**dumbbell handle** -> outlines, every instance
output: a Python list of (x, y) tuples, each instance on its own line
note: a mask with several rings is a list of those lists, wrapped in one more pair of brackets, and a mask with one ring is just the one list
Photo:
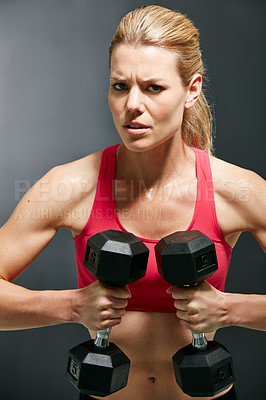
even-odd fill
[(111, 330), (111, 328), (108, 328), (104, 330), (98, 330), (96, 334), (96, 338), (94, 340), (94, 344), (97, 348), (101, 349), (105, 349), (109, 347), (109, 337)]
[(102, 330), (97, 331), (96, 337), (94, 341), (94, 345), (99, 348), (104, 349), (108, 347), (109, 347), (109, 337), (111, 330), (111, 328), (106, 328), (108, 329)]
[(200, 333), (198, 332), (192, 331), (193, 340), (192, 344), (195, 349), (201, 351), (203, 351), (207, 349), (207, 342), (208, 344), (206, 337), (204, 333)]
[[(96, 337), (94, 341), (94, 345), (100, 348), (107, 348), (109, 345), (109, 336), (111, 331), (111, 327), (106, 329), (97, 331)], [(206, 334), (193, 331), (190, 332), (192, 332), (193, 340), (192, 344), (194, 348), (198, 350), (203, 351), (207, 349), (207, 340), (205, 335)]]

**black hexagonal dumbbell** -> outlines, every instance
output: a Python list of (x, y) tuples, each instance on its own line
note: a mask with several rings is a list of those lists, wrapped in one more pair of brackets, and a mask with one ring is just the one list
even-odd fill
[[(213, 341), (208, 341), (203, 333), (192, 332), (193, 342), (177, 351), (173, 358), (173, 364), (176, 380), (183, 392), (193, 397), (214, 396), (229, 387), (234, 381), (234, 369), (231, 355), (223, 345)], [(162, 277), (169, 283), (175, 286), (189, 287), (195, 286), (212, 275), (218, 268), (214, 243), (209, 238), (198, 231), (187, 231), (183, 232), (177, 232), (163, 238), (156, 244), (155, 248), (158, 270)]]
[[(114, 343), (110, 343), (108, 339), (111, 329), (97, 331), (96, 338), (80, 344), (69, 351), (67, 370), (66, 375), (70, 380), (82, 394), (89, 395), (106, 396), (119, 390), (126, 386), (129, 372), (130, 360)], [(86, 267), (100, 282), (121, 287), (138, 280), (145, 276), (149, 251), (142, 241), (131, 233), (112, 230), (108, 230), (99, 233), (88, 239), (87, 244), (84, 262)]]

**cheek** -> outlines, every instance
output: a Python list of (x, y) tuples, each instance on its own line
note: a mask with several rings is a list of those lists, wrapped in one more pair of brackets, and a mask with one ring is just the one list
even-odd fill
[(114, 107), (114, 102), (112, 97), (109, 93), (108, 99), (109, 107), (112, 113), (113, 113)]
[(110, 109), (113, 114), (116, 114), (119, 110), (119, 103), (115, 97), (111, 94), (109, 94), (108, 100)]
[(181, 102), (171, 101), (161, 103), (157, 108), (156, 113), (156, 118), (158, 123), (163, 123), (169, 125), (170, 125), (182, 122), (183, 118), (184, 108), (183, 104)]
[(113, 97), (111, 96), (109, 99), (109, 106), (113, 117), (113, 121), (116, 123), (114, 124), (119, 123), (119, 122), (121, 118), (124, 119), (124, 107), (123, 102), (119, 101)]

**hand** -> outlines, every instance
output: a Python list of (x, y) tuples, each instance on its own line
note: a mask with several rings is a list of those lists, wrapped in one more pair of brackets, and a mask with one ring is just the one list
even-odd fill
[(195, 287), (186, 288), (180, 287), (170, 287), (167, 291), (175, 300), (174, 305), (177, 309), (176, 314), (179, 319), (182, 326), (193, 331), (205, 333), (214, 331), (221, 327), (226, 325), (225, 323), (227, 314), (226, 301), (226, 294), (216, 289), (206, 281), (204, 281)]
[(89, 329), (96, 330), (103, 330), (107, 328), (112, 327), (121, 323), (121, 319), (125, 312), (125, 308), (127, 305), (127, 298), (132, 297), (127, 286), (123, 287), (114, 287), (103, 284), (97, 281), (90, 285), (77, 291), (77, 301), (75, 306), (77, 317), (77, 321)]

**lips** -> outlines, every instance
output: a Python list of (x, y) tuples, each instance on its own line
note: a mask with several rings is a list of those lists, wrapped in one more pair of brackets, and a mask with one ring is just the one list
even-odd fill
[(147, 126), (141, 123), (132, 121), (129, 121), (129, 122), (123, 125), (124, 130), (128, 133), (132, 135), (140, 135), (146, 133), (149, 128), (149, 126)]
[(132, 121), (131, 123), (131, 121), (123, 125), (124, 127), (132, 129), (144, 129), (149, 127), (145, 125), (138, 122), (134, 122)]

